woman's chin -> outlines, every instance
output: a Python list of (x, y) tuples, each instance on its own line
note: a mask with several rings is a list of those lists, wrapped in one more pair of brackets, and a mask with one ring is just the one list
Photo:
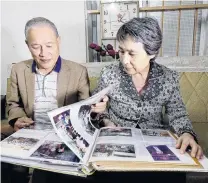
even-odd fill
[(133, 69), (126, 69), (125, 67), (125, 72), (130, 75), (132, 75), (136, 74), (136, 71)]

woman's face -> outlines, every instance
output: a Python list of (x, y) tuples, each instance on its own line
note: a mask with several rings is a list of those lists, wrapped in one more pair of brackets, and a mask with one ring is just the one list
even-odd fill
[(127, 37), (124, 41), (120, 41), (119, 44), (119, 52), (120, 60), (122, 63), (124, 67), (126, 73), (130, 75), (134, 75), (134, 74), (142, 72), (145, 68), (149, 65), (150, 59), (155, 57), (155, 55), (148, 55), (144, 49), (143, 46), (143, 44), (139, 42), (134, 42), (132, 38), (131, 37)]

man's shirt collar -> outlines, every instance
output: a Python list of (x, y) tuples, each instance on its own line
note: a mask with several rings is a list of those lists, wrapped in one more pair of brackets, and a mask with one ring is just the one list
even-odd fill
[[(61, 66), (61, 57), (59, 56), (55, 65), (53, 69), (53, 71), (57, 72), (58, 74), (60, 72)], [(37, 65), (35, 61), (33, 59), (32, 68), (32, 72), (36, 72), (36, 69)]]

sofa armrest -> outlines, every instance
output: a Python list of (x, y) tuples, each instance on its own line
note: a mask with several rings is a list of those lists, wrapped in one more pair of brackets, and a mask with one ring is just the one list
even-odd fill
[(208, 137), (208, 123), (206, 122), (192, 122), (193, 127), (197, 135), (198, 135), (199, 143), (201, 146), (206, 157), (208, 157), (208, 139), (207, 141)]
[(5, 111), (6, 107), (6, 95), (1, 95), (1, 120), (4, 119), (5, 119), (6, 115), (6, 109)]
[(14, 130), (13, 127), (12, 127), (8, 124), (8, 120), (6, 119), (0, 121), (1, 122), (1, 126), (0, 130), (1, 134), (1, 140), (4, 140), (2, 139), (12, 134), (13, 132), (14, 134)]

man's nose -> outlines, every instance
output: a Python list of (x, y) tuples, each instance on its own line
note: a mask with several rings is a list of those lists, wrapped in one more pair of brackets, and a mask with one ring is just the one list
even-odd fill
[(46, 52), (47, 54), (46, 49), (47, 48), (42, 47), (41, 46), (40, 54), (38, 54), (42, 57), (46, 56)]

